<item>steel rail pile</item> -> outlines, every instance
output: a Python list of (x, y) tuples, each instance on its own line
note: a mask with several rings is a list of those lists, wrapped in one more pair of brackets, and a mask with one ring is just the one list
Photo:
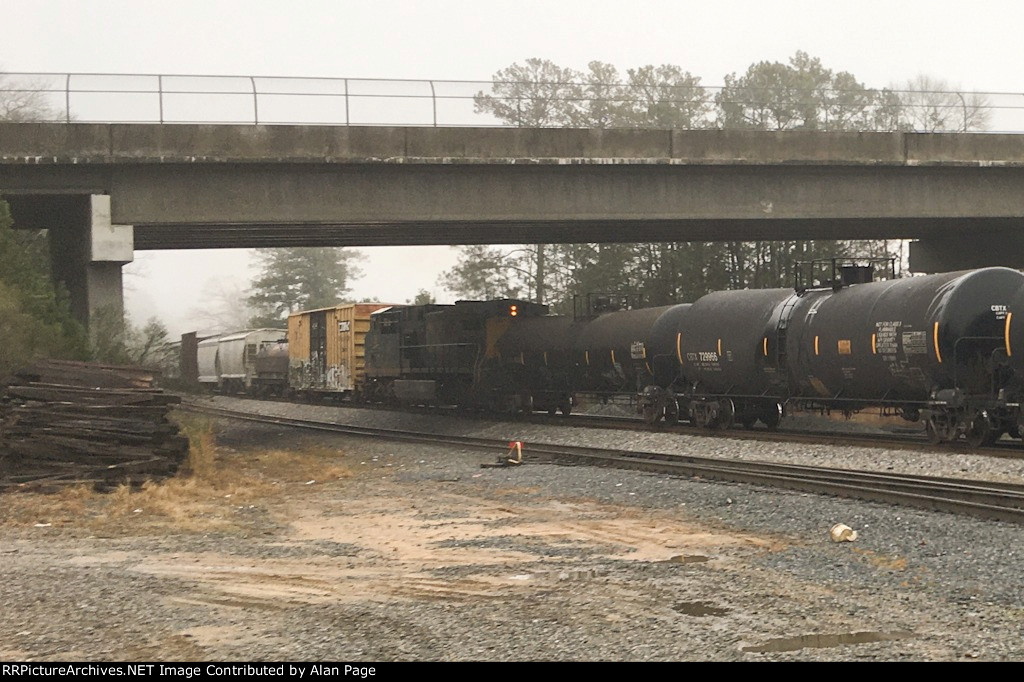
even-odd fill
[(167, 418), (167, 412), (181, 399), (152, 386), (157, 373), (147, 368), (47, 360), (18, 371), (0, 393), (0, 490), (88, 482), (101, 488), (126, 483), (138, 485), (146, 480), (174, 475), (188, 456), (188, 441)]
[[(805, 492), (831, 495), (961, 514), (1002, 521), (1024, 524), (1024, 485), (1008, 483), (829, 468), (749, 460), (715, 458), (570, 446), (531, 442), (524, 447), (525, 459), (608, 466), (672, 475), (784, 488)], [(507, 449), (508, 440), (501, 440), (355, 426), (304, 419), (266, 416), (186, 402), (183, 409), (215, 416), (337, 433), (419, 443), (440, 444), (498, 452)]]

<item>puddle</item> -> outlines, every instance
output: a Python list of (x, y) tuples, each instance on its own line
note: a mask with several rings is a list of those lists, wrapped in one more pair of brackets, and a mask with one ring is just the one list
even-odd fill
[(815, 634), (784, 638), (773, 639), (759, 645), (743, 647), (741, 651), (758, 653), (796, 651), (805, 648), (828, 648), (849, 645), (899, 640), (912, 637), (914, 633), (905, 631), (883, 632), (863, 631), (859, 632), (836, 634)]
[(710, 560), (709, 556), (699, 555), (675, 555), (663, 561), (666, 563), (677, 563), (681, 564), (700, 563), (711, 561)]
[(714, 606), (712, 602), (681, 602), (673, 607), (674, 610), (682, 614), (696, 617), (717, 616), (721, 616), (729, 613), (729, 609)]

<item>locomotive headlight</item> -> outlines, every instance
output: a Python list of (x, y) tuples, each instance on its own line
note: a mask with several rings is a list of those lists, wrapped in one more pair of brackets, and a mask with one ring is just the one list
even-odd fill
[(518, 315), (518, 306), (516, 305), (511, 305), (509, 311), (510, 317), (514, 317)]

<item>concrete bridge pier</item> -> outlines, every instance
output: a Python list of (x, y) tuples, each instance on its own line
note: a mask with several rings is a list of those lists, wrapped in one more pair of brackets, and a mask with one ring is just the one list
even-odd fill
[(81, 195), (72, 197), (61, 197), (62, 208), (59, 223), (49, 225), (52, 272), (55, 279), (63, 283), (69, 291), (72, 311), (75, 317), (88, 327), (99, 315), (108, 315), (120, 319), (124, 310), (121, 266), (133, 260), (133, 226), (111, 224), (110, 199), (109, 195)]

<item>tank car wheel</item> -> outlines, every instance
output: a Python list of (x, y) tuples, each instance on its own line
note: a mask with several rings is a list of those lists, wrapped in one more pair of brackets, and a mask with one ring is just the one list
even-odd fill
[(560, 412), (564, 416), (569, 416), (572, 411), (572, 405), (571, 401), (564, 401), (559, 407)]
[(928, 418), (925, 422), (925, 430), (928, 441), (933, 445), (940, 445), (943, 441), (943, 437), (942, 430), (936, 424), (934, 418)]
[(731, 399), (719, 400), (719, 412), (716, 424), (717, 428), (725, 430), (733, 428), (735, 421), (735, 405)]
[(745, 415), (739, 420), (742, 427), (749, 430), (753, 428), (758, 418), (753, 416)]
[(975, 448), (992, 445), (998, 437), (1000, 435), (997, 430), (992, 429), (986, 414), (980, 413), (975, 415), (965, 433), (965, 437), (969, 446)]
[(674, 425), (678, 423), (679, 419), (679, 410), (678, 403), (673, 398), (665, 409), (665, 421), (667, 425)]
[(661, 411), (652, 406), (644, 406), (642, 413), (645, 424), (649, 425), (653, 425), (659, 421), (661, 417)]
[(784, 412), (782, 403), (774, 403), (767, 411), (761, 415), (760, 419), (770, 431), (776, 430), (780, 424)]
[(557, 407), (555, 406), (549, 406), (546, 410), (548, 416), (555, 416), (557, 412)]

